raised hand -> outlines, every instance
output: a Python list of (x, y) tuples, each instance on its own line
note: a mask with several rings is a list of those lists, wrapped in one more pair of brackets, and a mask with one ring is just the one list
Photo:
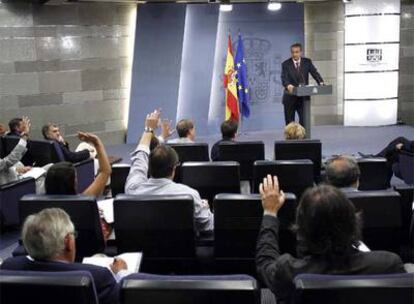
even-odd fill
[(22, 117), (23, 129), (23, 133), (27, 134), (26, 135), (30, 133), (31, 123), (30, 119), (26, 116), (24, 116)]
[(161, 122), (161, 136), (165, 139), (169, 138), (170, 136), (174, 134), (175, 130), (171, 128), (172, 122), (172, 121), (167, 119), (163, 119)]
[(84, 132), (78, 132), (78, 138), (82, 141), (84, 141), (92, 144), (95, 146), (99, 144), (100, 142), (100, 140), (98, 136), (92, 133)]
[(278, 211), (283, 205), (285, 201), (285, 196), (284, 192), (279, 189), (279, 185), (277, 176), (272, 177), (271, 175), (267, 175), (263, 180), (259, 187), (260, 192), (262, 201), (263, 209), (268, 212), (276, 215)]
[(159, 109), (158, 109), (147, 115), (145, 123), (145, 126), (153, 130), (154, 130), (158, 127), (160, 119), (161, 114), (161, 110)]

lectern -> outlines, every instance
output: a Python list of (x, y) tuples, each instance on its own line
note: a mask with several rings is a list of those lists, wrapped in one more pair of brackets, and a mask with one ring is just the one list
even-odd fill
[[(307, 96), (320, 95), (332, 95), (332, 85), (307, 85), (305, 86), (299, 86), (294, 88), (292, 94), (293, 95), (301, 97)], [(307, 138), (311, 138), (311, 112), (310, 99), (304, 99), (304, 126), (306, 130)]]

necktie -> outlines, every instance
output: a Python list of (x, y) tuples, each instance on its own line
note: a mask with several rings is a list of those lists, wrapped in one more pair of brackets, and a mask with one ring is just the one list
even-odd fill
[(297, 70), (299, 70), (300, 64), (299, 66), (299, 62), (295, 62), (296, 71)]

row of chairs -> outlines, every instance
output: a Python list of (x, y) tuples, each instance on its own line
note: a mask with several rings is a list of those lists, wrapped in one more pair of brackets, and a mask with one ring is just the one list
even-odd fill
[[(150, 261), (148, 265), (152, 265), (153, 261), (167, 260), (172, 261), (172, 265), (177, 261), (196, 261), (198, 247), (211, 246), (214, 250), (214, 262), (218, 269), (245, 269), (245, 273), (254, 273), (254, 257), (256, 241), (262, 218), (263, 211), (259, 195), (218, 194), (213, 201), (215, 224), (213, 239), (200, 240), (196, 238), (193, 216), (194, 207), (192, 198), (186, 195), (146, 196), (118, 195), (114, 201), (114, 226), (116, 238), (116, 247), (118, 252), (144, 251), (144, 260)], [(363, 231), (363, 241), (373, 250), (388, 250), (399, 253), (401, 244), (408, 243), (408, 228), (410, 224), (403, 221), (412, 220), (404, 215), (402, 211), (410, 207), (412, 200), (408, 193), (405, 197), (394, 191), (372, 191), (368, 192), (356, 192), (347, 194), (358, 210), (362, 212), (364, 224)], [(58, 207), (67, 211), (75, 225), (78, 232), (77, 245), (79, 259), (105, 250), (105, 244), (102, 236), (96, 199), (92, 197), (82, 196), (45, 196), (27, 195), (22, 198), (19, 205), (21, 222), (29, 215), (48, 207)], [(296, 238), (290, 228), (294, 222), (297, 203), (296, 195), (288, 193), (286, 202), (278, 216), (281, 222), (280, 244), (282, 251), (296, 255)], [(13, 255), (25, 254), (21, 247)]]
[[(23, 195), (36, 193), (36, 187), (35, 180), (30, 178), (23, 179), (0, 185), (0, 223), (1, 229), (15, 226), (19, 224), (18, 207), (18, 201)], [(43, 166), (50, 163), (54, 163), (64, 161), (64, 157), (56, 142), (43, 140), (30, 140), (28, 143), (28, 150), (22, 160), (24, 165), (33, 166)], [(79, 193), (83, 192), (94, 180), (94, 163), (93, 159), (88, 159), (74, 164), (77, 174), (77, 189)], [(0, 138), (0, 158), (4, 158), (12, 151), (19, 141), (19, 138), (5, 136)]]
[[(198, 190), (203, 198), (212, 200), (217, 193), (240, 193), (240, 181), (243, 180), (241, 174), (242, 164), (236, 161), (199, 162), (189, 161), (183, 163), (179, 169), (179, 182), (183, 183)], [(258, 193), (258, 187), (263, 178), (268, 174), (278, 175), (282, 188), (287, 192), (292, 192), (299, 198), (306, 188), (310, 187), (316, 182), (313, 169), (315, 164), (309, 159), (298, 159), (296, 160), (277, 160), (273, 161), (265, 160), (257, 160), (252, 163), (252, 177), (250, 181), (251, 187), (253, 193)], [(360, 185), (359, 190), (375, 190), (386, 189), (386, 163), (385, 159), (375, 159), (360, 159), (358, 162), (361, 170)], [(112, 194), (115, 198), (116, 194), (124, 193), (125, 183), (130, 170), (130, 165), (124, 164), (117, 164), (112, 167), (111, 186)], [(233, 159), (238, 159), (236, 155)]]
[[(120, 292), (120, 304), (162, 304), (166, 303), (177, 304), (261, 304), (261, 293), (257, 281), (252, 277), (245, 275), (208, 276), (166, 276), (143, 274), (132, 274), (123, 280)], [(294, 304), (346, 304), (350, 303), (357, 304), (373, 303), (380, 304), (398, 303), (403, 304), (412, 304), (414, 296), (414, 274), (345, 276), (337, 275), (322, 275), (308, 274), (298, 275), (295, 279)], [(0, 301), (4, 304), (24, 303), (63, 304), (98, 304), (96, 292), (93, 279), (88, 272), (79, 271), (55, 273), (46, 272), (12, 271), (1, 270), (0, 275)]]

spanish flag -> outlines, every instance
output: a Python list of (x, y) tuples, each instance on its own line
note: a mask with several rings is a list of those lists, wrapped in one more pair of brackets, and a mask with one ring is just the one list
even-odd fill
[(239, 105), (237, 91), (237, 72), (234, 67), (234, 59), (231, 38), (229, 34), (228, 41), (228, 46), (226, 62), (224, 76), (224, 87), (226, 91), (225, 96), (225, 119), (227, 120), (231, 119), (232, 120), (239, 121)]

